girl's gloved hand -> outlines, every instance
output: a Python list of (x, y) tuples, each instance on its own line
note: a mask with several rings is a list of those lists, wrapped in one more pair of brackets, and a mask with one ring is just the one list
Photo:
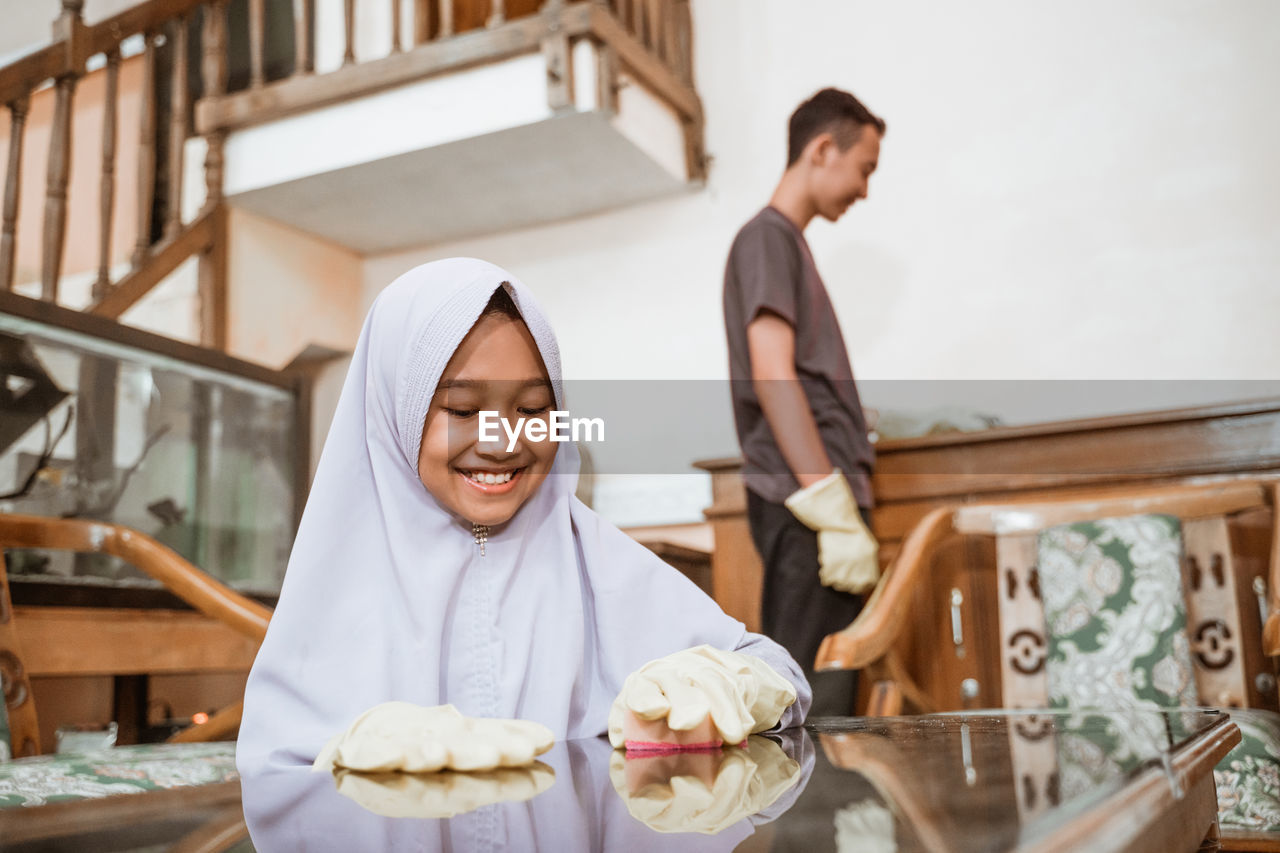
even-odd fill
[(740, 744), (752, 733), (775, 727), (785, 709), (797, 700), (795, 688), (761, 660), (750, 655), (720, 650), (704, 644), (649, 662), (627, 678), (609, 713), (609, 738), (615, 749), (640, 741), (662, 744), (701, 745)]
[(432, 818), (449, 818), (493, 803), (525, 801), (548, 789), (554, 783), (555, 773), (549, 766), (537, 761), (526, 767), (497, 769), (490, 771), (460, 772), (448, 771), (426, 774), (388, 773), (366, 773), (341, 769), (334, 772), (337, 791), (373, 813), (389, 817)]
[(501, 767), (517, 767), (531, 764), (536, 756), (548, 751), (555, 741), (552, 732), (543, 725), (527, 721), (464, 717), (453, 705), (424, 707), (405, 702), (388, 702), (376, 706), (360, 715), (347, 729), (330, 740), (313, 763), (314, 771), (342, 768), (367, 772), (432, 772), (440, 770), (485, 771)]
[(847, 481), (838, 468), (826, 477), (790, 495), (784, 503), (796, 518), (818, 533), (819, 575), (822, 584), (841, 591), (858, 594), (874, 589), (879, 577), (878, 543), (864, 523)]
[(767, 808), (800, 780), (801, 768), (776, 742), (764, 737), (751, 737), (744, 748), (733, 748), (715, 752), (682, 753), (636, 758), (615, 752), (610, 762), (610, 778), (615, 789), (625, 802), (631, 815), (657, 832), (715, 834)]

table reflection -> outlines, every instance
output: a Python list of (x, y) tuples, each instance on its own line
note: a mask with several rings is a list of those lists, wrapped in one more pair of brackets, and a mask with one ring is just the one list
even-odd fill
[(603, 739), (560, 742), (533, 767), (479, 774), (395, 774), (313, 773), (307, 766), (267, 772), (242, 779), (244, 812), (254, 846), (261, 853), (298, 850), (527, 851), (733, 850), (791, 807), (804, 790), (815, 761), (814, 743), (803, 729), (770, 736), (753, 736), (744, 748), (626, 759)]

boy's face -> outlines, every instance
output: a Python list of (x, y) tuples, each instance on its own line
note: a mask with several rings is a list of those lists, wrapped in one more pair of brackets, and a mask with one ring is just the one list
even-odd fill
[(496, 411), (514, 427), (518, 419), (546, 421), (555, 405), (551, 384), (532, 336), (523, 322), (499, 315), (485, 315), (473, 327), (446, 366), (426, 416), (418, 464), (419, 477), (430, 493), (447, 509), (473, 524), (496, 525), (508, 521), (545, 480), (554, 460), (558, 444), (549, 440), (528, 441), (522, 432), (508, 451), (509, 437), (500, 426), (495, 430), (498, 441), (480, 441), (480, 411)]
[(810, 195), (814, 202), (817, 214), (832, 222), (837, 221), (853, 203), (868, 196), (868, 183), (878, 164), (881, 136), (874, 126), (862, 126), (857, 142), (842, 152), (831, 134), (823, 134), (813, 140), (809, 154), (812, 167), (809, 176)]

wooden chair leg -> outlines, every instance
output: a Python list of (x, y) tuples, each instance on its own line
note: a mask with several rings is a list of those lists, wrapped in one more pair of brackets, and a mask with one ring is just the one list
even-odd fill
[(867, 715), (871, 717), (896, 716), (901, 715), (903, 703), (903, 694), (897, 683), (890, 680), (879, 680), (874, 683), (868, 703)]

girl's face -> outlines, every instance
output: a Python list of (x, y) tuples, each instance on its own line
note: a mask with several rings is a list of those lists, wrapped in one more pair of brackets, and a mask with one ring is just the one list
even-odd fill
[(430, 493), (451, 512), (474, 524), (495, 525), (506, 522), (539, 487), (550, 471), (558, 445), (551, 441), (528, 441), (522, 431), (513, 443), (501, 426), (493, 430), (497, 441), (480, 440), (480, 411), (496, 412), (514, 427), (518, 420), (547, 420), (554, 406), (554, 394), (535, 342), (524, 323), (506, 316), (490, 314), (481, 317), (448, 362), (427, 413), (418, 463), (419, 478)]

